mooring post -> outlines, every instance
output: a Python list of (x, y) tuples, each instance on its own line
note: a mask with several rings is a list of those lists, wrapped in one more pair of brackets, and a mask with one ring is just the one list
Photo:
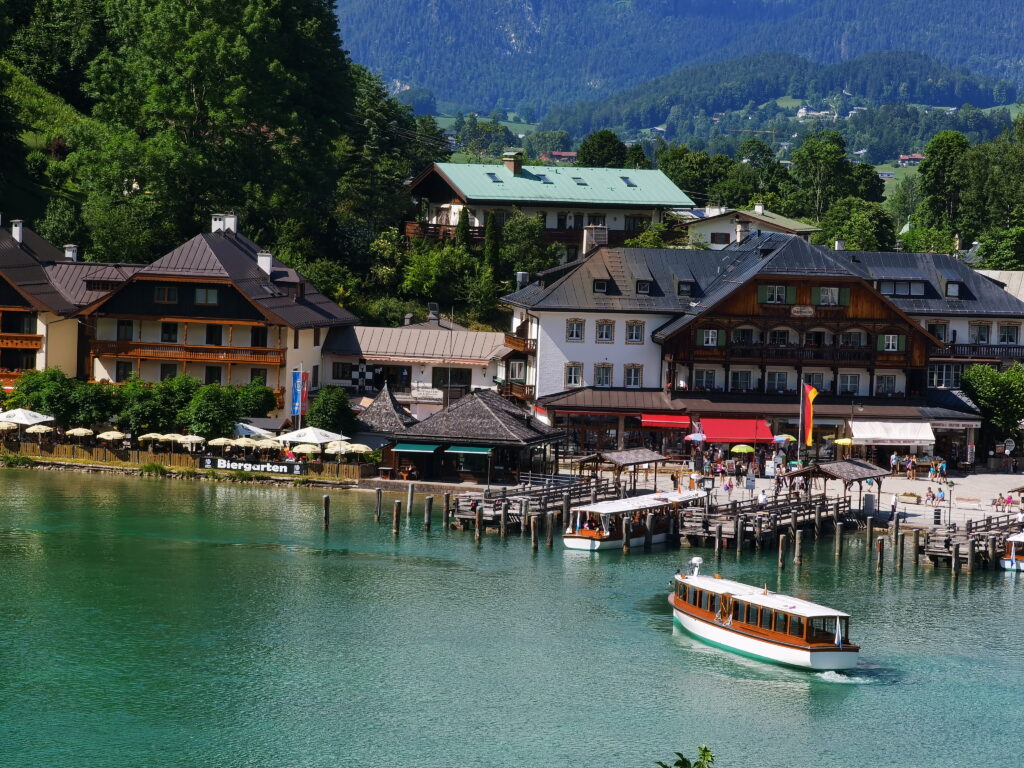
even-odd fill
[(821, 524), (822, 513), (825, 502), (823, 501), (815, 506), (814, 517), (814, 535), (816, 540), (820, 539), (822, 527)]
[(900, 532), (900, 519), (898, 509), (893, 516), (893, 525), (892, 530), (893, 542), (897, 539)]
[(647, 553), (651, 550), (653, 543), (654, 514), (649, 512), (646, 516), (645, 522), (644, 543), (644, 549)]
[(529, 524), (531, 536), (531, 550), (536, 551), (538, 547), (537, 515), (529, 516)]
[(835, 538), (834, 545), (834, 552), (836, 560), (841, 559), (843, 550), (843, 531), (842, 527), (836, 527), (833, 533)]
[(560, 524), (560, 528), (564, 531), (568, 524), (571, 512), (571, 496), (569, 492), (565, 492), (563, 496)]
[(394, 503), (393, 513), (392, 530), (393, 536), (398, 536), (400, 532), (401, 502), (400, 500), (395, 500)]
[(506, 538), (507, 536), (509, 506), (510, 504), (509, 499), (503, 499), (500, 511), (499, 532), (501, 538)]
[(407, 499), (406, 506), (407, 504), (407, 515), (411, 518), (413, 510), (413, 499), (415, 484), (410, 482), (408, 486)]
[(798, 566), (798, 567), (802, 565), (802, 533), (804, 532), (798, 530), (795, 534), (794, 547), (794, 565)]
[(734, 540), (737, 553), (741, 552), (743, 547), (743, 542), (744, 524), (742, 515), (736, 515), (734, 522)]
[(449, 526), (451, 513), (451, 504), (452, 496), (451, 492), (445, 492), (443, 496), (443, 513), (445, 529)]
[(432, 524), (432, 510), (434, 498), (431, 494), (424, 499), (424, 510), (423, 527), (425, 531), (430, 531)]
[(957, 579), (959, 574), (960, 544), (958, 543), (953, 545), (953, 551), (951, 565), (951, 576), (953, 579)]
[(593, 484), (591, 488), (590, 495), (590, 500), (591, 504), (597, 503), (598, 495), (598, 489), (596, 484)]
[(623, 554), (629, 554), (630, 550), (630, 540), (632, 536), (632, 522), (630, 518), (624, 517), (622, 524), (623, 535), (622, 550)]
[(798, 528), (798, 511), (796, 507), (791, 508), (790, 521), (791, 532), (795, 534)]
[(885, 538), (879, 535), (876, 539), (876, 572), (881, 573), (883, 569), (884, 545)]
[(971, 575), (974, 572), (975, 562), (975, 539), (972, 537), (967, 540), (966, 567), (966, 572)]
[(866, 523), (866, 542), (869, 546), (873, 540), (874, 536), (874, 520), (873, 516), (867, 518)]
[(330, 495), (323, 495), (323, 526), (324, 530), (328, 530), (330, 526)]
[(997, 550), (997, 537), (994, 535), (988, 535), (988, 567), (992, 569), (999, 568)]
[(552, 549), (554, 542), (554, 534), (556, 513), (553, 511), (549, 511), (546, 516), (545, 526), (546, 542), (547, 549)]
[(483, 508), (484, 504), (481, 503), (477, 505), (475, 512), (475, 526), (474, 541), (480, 541), (483, 531)]
[(784, 570), (785, 566), (785, 559), (787, 536), (783, 531), (778, 534), (778, 570)]
[(720, 523), (715, 526), (714, 545), (714, 553), (715, 557), (720, 557), (722, 549), (722, 531), (723, 527)]
[(755, 517), (755, 547), (758, 552), (762, 549), (763, 525), (762, 515), (758, 514)]
[(381, 488), (375, 488), (375, 497), (374, 520), (378, 522), (380, 521), (382, 513), (382, 494), (383, 492)]
[(913, 532), (912, 549), (913, 547), (912, 558), (913, 564), (915, 567), (919, 564), (920, 550), (920, 529), (915, 528)]
[(520, 500), (519, 505), (520, 527), (520, 532), (521, 538), (525, 538), (529, 523), (529, 501), (525, 500)]
[(896, 547), (897, 547), (896, 557), (897, 561), (897, 569), (902, 570), (904, 566), (906, 531), (901, 531), (898, 536)]

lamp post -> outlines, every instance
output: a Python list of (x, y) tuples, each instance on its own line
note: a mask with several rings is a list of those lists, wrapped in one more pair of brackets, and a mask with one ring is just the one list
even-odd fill
[[(850, 418), (848, 424), (849, 431), (848, 436), (852, 441), (852, 422), (854, 418), (854, 412), (856, 408), (857, 413), (863, 413), (864, 409), (864, 405), (855, 401), (856, 393), (851, 394), (850, 411)], [(852, 458), (852, 453), (853, 445), (851, 441), (848, 447), (848, 458)]]
[(947, 526), (951, 524), (951, 509), (953, 493), (954, 482), (951, 480), (947, 480), (947, 486), (949, 490), (947, 501)]

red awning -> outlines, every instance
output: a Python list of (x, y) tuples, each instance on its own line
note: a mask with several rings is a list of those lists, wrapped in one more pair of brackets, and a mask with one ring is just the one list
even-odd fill
[(705, 443), (772, 443), (775, 439), (766, 420), (759, 419), (700, 418), (701, 431), (705, 436)]
[(653, 414), (643, 413), (641, 416), (641, 425), (644, 427), (653, 427), (689, 429), (691, 422), (690, 416), (683, 414)]

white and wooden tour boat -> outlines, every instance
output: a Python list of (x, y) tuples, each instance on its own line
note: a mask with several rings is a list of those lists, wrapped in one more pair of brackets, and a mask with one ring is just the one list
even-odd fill
[(755, 658), (785, 665), (821, 671), (851, 669), (858, 664), (859, 646), (849, 641), (849, 614), (797, 598), (715, 576), (699, 575), (702, 558), (692, 558), (687, 575), (676, 573), (673, 592), (669, 597), (675, 619), (689, 632), (707, 643)]
[(623, 544), (623, 531), (627, 522), (631, 531), (629, 546), (640, 547), (645, 543), (646, 527), (649, 519), (652, 526), (651, 544), (667, 543), (672, 517), (683, 505), (705, 499), (707, 492), (702, 490), (688, 491), (655, 493), (630, 498), (591, 503), (573, 509), (563, 539), (565, 548), (588, 551), (621, 548)]
[(1002, 558), (1000, 558), (1000, 567), (1005, 570), (1024, 571), (1024, 532), (1009, 536), (1006, 541), (1006, 549)]

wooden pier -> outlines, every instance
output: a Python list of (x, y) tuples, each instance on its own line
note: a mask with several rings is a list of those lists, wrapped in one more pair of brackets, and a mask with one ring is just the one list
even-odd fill
[(710, 509), (707, 514), (692, 513), (685, 517), (680, 527), (681, 545), (695, 547), (715, 547), (716, 551), (752, 546), (758, 550), (773, 544), (784, 534), (794, 541), (796, 532), (803, 531), (817, 539), (850, 523), (856, 524), (850, 512), (849, 498), (830, 499), (823, 495), (787, 494), (770, 499), (762, 506), (755, 500), (719, 505)]
[(934, 566), (949, 566), (955, 573), (962, 569), (968, 572), (984, 568), (998, 568), (998, 561), (1004, 551), (1007, 537), (1019, 531), (1015, 512), (988, 516), (981, 520), (968, 521), (962, 528), (955, 525), (935, 527), (927, 531), (921, 549), (925, 562)]

